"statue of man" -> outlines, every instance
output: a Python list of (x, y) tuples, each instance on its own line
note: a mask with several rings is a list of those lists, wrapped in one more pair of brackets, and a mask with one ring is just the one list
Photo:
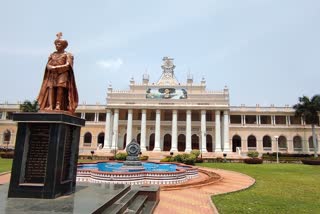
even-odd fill
[(72, 54), (65, 51), (68, 45), (67, 40), (61, 39), (62, 33), (58, 33), (57, 38), (54, 43), (56, 47), (56, 51), (52, 53), (49, 57), (46, 67), (42, 85), (40, 91), (39, 95), (37, 99), (40, 107), (40, 111), (67, 111), (73, 114), (78, 104), (78, 94), (74, 76), (73, 67), (73, 58)]

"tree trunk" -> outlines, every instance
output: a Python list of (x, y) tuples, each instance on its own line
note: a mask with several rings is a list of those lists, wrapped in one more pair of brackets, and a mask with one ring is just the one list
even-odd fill
[(318, 156), (317, 152), (318, 150), (317, 139), (315, 131), (315, 124), (312, 124), (312, 136), (313, 140), (314, 152), (314, 157), (317, 158)]

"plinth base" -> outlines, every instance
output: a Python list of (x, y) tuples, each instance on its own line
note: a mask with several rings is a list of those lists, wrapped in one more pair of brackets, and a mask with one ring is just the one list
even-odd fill
[(85, 120), (68, 114), (58, 113), (17, 113), (13, 115), (13, 120), (18, 122), (18, 128), (15, 146), (15, 153), (12, 167), (10, 185), (8, 193), (8, 197), (31, 198), (55, 198), (64, 195), (72, 194), (75, 190), (77, 165), (79, 145), (80, 129), (85, 124)]

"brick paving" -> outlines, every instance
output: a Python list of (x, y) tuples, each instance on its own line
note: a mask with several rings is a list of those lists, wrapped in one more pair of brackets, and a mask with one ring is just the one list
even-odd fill
[[(237, 191), (248, 188), (255, 183), (254, 179), (246, 175), (236, 172), (218, 169), (214, 169), (201, 167), (203, 169), (208, 171), (212, 171), (218, 174), (223, 178), (221, 181), (211, 184), (199, 187), (193, 187), (174, 190), (160, 191), (160, 201), (154, 213), (157, 214), (187, 214), (218, 213), (211, 201), (211, 196), (214, 195)], [(10, 180), (10, 173), (0, 175), (0, 184), (8, 183)]]
[(239, 173), (231, 171), (216, 169), (204, 168), (202, 167), (200, 168), (208, 171), (212, 171), (220, 175), (223, 179), (219, 182), (204, 186), (178, 190), (166, 191), (160, 191), (160, 201), (154, 213), (157, 214), (175, 214), (212, 213), (218, 213), (211, 200), (211, 196), (214, 195), (237, 191), (248, 188), (255, 183), (254, 179), (246, 175)]
[(7, 183), (11, 180), (10, 179), (11, 174), (9, 173), (3, 173), (1, 174), (0, 175), (0, 185), (3, 184)]

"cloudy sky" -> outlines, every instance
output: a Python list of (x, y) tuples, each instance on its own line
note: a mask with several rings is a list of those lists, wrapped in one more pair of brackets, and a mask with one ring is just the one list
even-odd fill
[(316, 0), (198, 0), (163, 0), (71, 1), (33, 1), (1, 0), (0, 15), (0, 65), (1, 71), (0, 102), (8, 101), (13, 102), (35, 99), (38, 94), (48, 56), (54, 49), (53, 41), (57, 32), (62, 31), (69, 44), (68, 51), (75, 55), (74, 68), (81, 103), (104, 104), (108, 84), (111, 83), (114, 89), (127, 89), (131, 77), (141, 83), (143, 74), (148, 72), (151, 82), (157, 82), (162, 72), (160, 67), (164, 56), (173, 57), (176, 66), (175, 74), (180, 83), (186, 82), (188, 72), (193, 74), (194, 82), (198, 82), (205, 76), (208, 90), (221, 90), (227, 85), (230, 91), (231, 105), (252, 105), (259, 104), (265, 106), (273, 104), (281, 106), (295, 104), (299, 96), (305, 95), (310, 96), (320, 93), (320, 1)]

